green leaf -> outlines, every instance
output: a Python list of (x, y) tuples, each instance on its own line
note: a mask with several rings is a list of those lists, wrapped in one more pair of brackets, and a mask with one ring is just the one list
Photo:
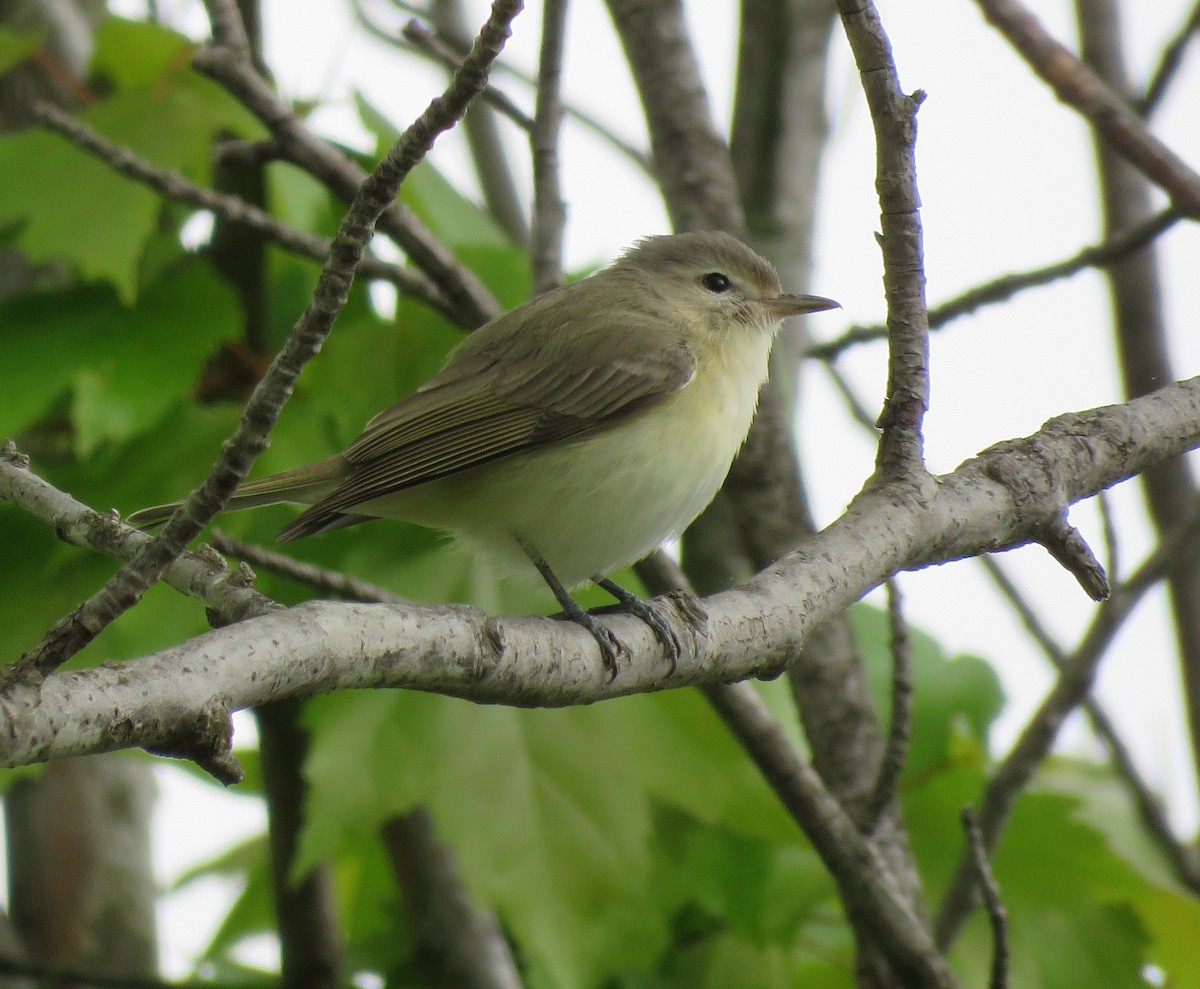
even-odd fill
[[(56, 135), (40, 131), (23, 131), (0, 137), (0, 223), (21, 223), (18, 244), (34, 262), (64, 260), (85, 280), (109, 280), (127, 303), (136, 296), (138, 261), (154, 229), (161, 208), (158, 194), (124, 177)], [(161, 167), (178, 170), (196, 181), (208, 181), (211, 141), (218, 132), (231, 132), (250, 139), (264, 133), (260, 124), (217, 85), (186, 68), (181, 39), (145, 25), (112, 26), (100, 33), (96, 62), (111, 69), (117, 80), (133, 88), (120, 90), (79, 117), (113, 142), (127, 147)], [(130, 35), (158, 49), (151, 55), (129, 52)], [(105, 47), (109, 41), (118, 47), (114, 52)]]
[(1012, 909), (1056, 910), (1065, 912), (1081, 910), (1097, 902), (1111, 902), (1140, 894), (1146, 883), (1126, 861), (1114, 853), (1105, 836), (1078, 817), (1079, 801), (1073, 796), (1040, 791), (1027, 792), (1017, 804), (994, 859), (994, 872)]
[(237, 333), (236, 306), (227, 288), (201, 263), (191, 263), (151, 286), (138, 306), (126, 309), (105, 288), (81, 288), (19, 296), (0, 304), (0, 325), (5, 325), (5, 347), (14, 372), (3, 376), (6, 400), (0, 407), (0, 432), (13, 436), (49, 410), (57, 397), (69, 393), (75, 452), (86, 456), (104, 441), (125, 439), (150, 426), (187, 393), (199, 375), (202, 363), (222, 337)]
[(417, 215), (439, 240), (456, 250), (466, 245), (472, 245), (512, 250), (513, 245), (491, 216), (481, 207), (454, 188), (431, 163), (424, 161), (411, 170), (400, 189), (400, 200), (412, 208)]
[[(986, 661), (978, 657), (963, 655), (947, 657), (935, 640), (917, 629), (910, 629), (910, 650), (914, 690), (911, 728), (905, 776), (910, 780), (946, 765), (951, 758), (958, 737), (966, 730), (970, 736), (986, 744), (988, 728), (1002, 707), (1004, 697), (996, 673)], [(857, 605), (851, 611), (855, 631), (868, 666), (872, 687), (881, 711), (888, 712), (892, 677), (890, 633), (885, 613), (869, 605)]]
[(92, 71), (101, 73), (118, 88), (149, 86), (162, 81), (167, 75), (187, 69), (194, 43), (179, 33), (146, 21), (137, 21), (111, 16), (102, 21), (95, 35), (96, 48), (92, 64)]
[[(800, 832), (759, 773), (700, 694), (693, 691), (668, 691), (633, 696), (619, 700), (622, 730), (614, 740), (616, 762), (661, 803), (683, 810), (708, 824), (723, 826), (750, 836), (790, 843), (803, 841)], [(764, 694), (787, 695), (782, 681), (754, 685)]]
[(357, 693), (318, 698), (308, 709), (314, 738), (307, 772), (314, 786), (300, 867), (374, 834), (384, 819), (421, 803), (429, 808), (441, 836), (454, 849), (465, 880), (481, 901), (496, 907), (551, 985), (581, 986), (606, 969), (615, 953), (629, 961), (648, 960), (664, 938), (648, 891), (650, 814), (649, 798), (610, 757), (623, 729), (618, 704), (566, 711), (533, 711), (477, 706), (446, 698), (404, 693)]
[(1187, 894), (1171, 889), (1152, 889), (1137, 897), (1132, 903), (1140, 923), (1150, 940), (1146, 955), (1166, 976), (1164, 985), (1186, 986), (1200, 971), (1200, 940), (1195, 935), (1200, 929), (1200, 904), (1194, 894)]
[(0, 73), (4, 73), (24, 61), (41, 47), (45, 34), (44, 30), (34, 30), (17, 32), (5, 27), (0, 27)]

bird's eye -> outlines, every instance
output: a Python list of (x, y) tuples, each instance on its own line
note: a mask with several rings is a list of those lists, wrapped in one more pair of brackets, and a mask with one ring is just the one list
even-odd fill
[(707, 290), (715, 294), (722, 294), (728, 291), (732, 288), (732, 283), (728, 276), (720, 272), (712, 272), (705, 275), (701, 278), (701, 284)]

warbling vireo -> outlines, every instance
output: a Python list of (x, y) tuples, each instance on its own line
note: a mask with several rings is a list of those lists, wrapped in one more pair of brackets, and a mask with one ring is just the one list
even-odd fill
[[(376, 416), (342, 454), (242, 485), (226, 507), (231, 510), (290, 501), (311, 506), (280, 532), (282, 542), (380, 518), (400, 519), (451, 532), (467, 544), (507, 563), (534, 564), (569, 617), (588, 629), (598, 642), (611, 677), (616, 675), (620, 644), (609, 630), (572, 600), (566, 589), (592, 578), (650, 625), (674, 666), (681, 647), (669, 625), (650, 605), (604, 577), (679, 534), (714, 498), (750, 428), (773, 340), (783, 318), (838, 307), (831, 299), (783, 294), (772, 264), (728, 234), (707, 232), (644, 238), (607, 267), (582, 280), (545, 294), (480, 327), (453, 350), (442, 370), (413, 394)], [(179, 502), (138, 511), (129, 522), (145, 528), (167, 519)]]

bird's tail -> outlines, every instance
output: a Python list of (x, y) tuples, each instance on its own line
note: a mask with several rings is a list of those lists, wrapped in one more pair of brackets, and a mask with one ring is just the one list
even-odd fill
[[(324, 497), (337, 487), (347, 472), (347, 462), (340, 455), (242, 484), (223, 510), (232, 511), (281, 503), (312, 504)], [(141, 529), (148, 529), (160, 525), (170, 517), (183, 501), (149, 507), (133, 513), (127, 519), (129, 524)]]

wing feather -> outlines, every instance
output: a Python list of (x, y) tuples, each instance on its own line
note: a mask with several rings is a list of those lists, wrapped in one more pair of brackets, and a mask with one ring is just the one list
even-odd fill
[[(343, 454), (351, 470), (336, 489), (297, 518), (280, 536), (287, 539), (322, 531), (353, 512), (354, 508), (393, 492), (439, 479), (510, 455), (606, 427), (637, 411), (653, 406), (686, 386), (695, 373), (695, 360), (679, 335), (657, 326), (600, 326), (590, 333), (553, 337), (544, 348), (504, 345), (520, 328), (508, 324), (492, 332), (493, 341), (469, 338), (441, 372), (419, 390), (373, 418)], [(602, 342), (607, 358), (598, 363), (589, 357)]]

